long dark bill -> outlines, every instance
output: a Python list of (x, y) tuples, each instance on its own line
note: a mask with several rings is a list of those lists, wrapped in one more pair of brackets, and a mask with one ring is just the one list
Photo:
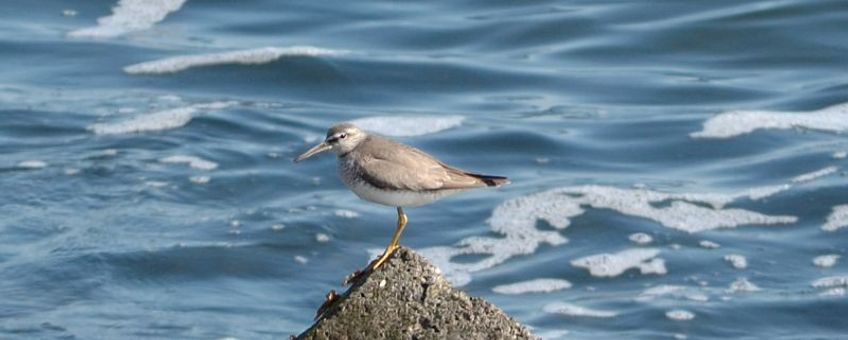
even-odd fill
[(325, 142), (323, 142), (311, 148), (293, 160), (296, 163), (302, 161), (314, 155), (331, 149), (332, 147), (331, 145)]

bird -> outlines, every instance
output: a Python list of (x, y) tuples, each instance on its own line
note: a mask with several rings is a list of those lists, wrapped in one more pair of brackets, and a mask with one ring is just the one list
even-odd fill
[(332, 150), (337, 154), (337, 172), (345, 186), (362, 199), (382, 205), (396, 207), (398, 218), (394, 234), (381, 256), (370, 263), (362, 273), (371, 272), (377, 269), (398, 249), (400, 237), (409, 220), (403, 209), (425, 205), (451, 195), (471, 189), (487, 187), (496, 187), (510, 183), (507, 177), (488, 175), (466, 171), (446, 164), (422, 150), (378, 135), (369, 133), (348, 122), (334, 125), (328, 129), (324, 140), (298, 156), (293, 161), (298, 163), (317, 154)]

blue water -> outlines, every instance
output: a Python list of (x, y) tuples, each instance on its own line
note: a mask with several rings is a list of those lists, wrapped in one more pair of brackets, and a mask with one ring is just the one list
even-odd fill
[[(437, 2), (191, 1), (163, 11), (169, 1), (118, 4), (117, 0), (76, 2), (10, 0), (0, 10), (0, 312), (0, 338), (149, 338), (248, 339), (281, 338), (305, 330), (328, 289), (339, 289), (344, 276), (363, 265), (388, 241), (394, 224), (394, 210), (357, 199), (337, 179), (331, 154), (296, 165), (289, 160), (318, 141), (327, 127), (339, 121), (376, 117), (377, 129), (423, 149), (458, 167), (510, 177), (513, 183), (500, 189), (475, 191), (407, 211), (411, 222), (401, 242), (430, 256), (468, 293), (490, 300), (545, 338), (845, 338), (848, 228), (822, 228), (847, 224), (834, 207), (847, 204), (846, 130), (814, 128), (761, 129), (725, 138), (693, 138), (715, 114), (736, 110), (792, 111), (807, 114), (848, 101), (848, 1), (483, 1)], [(633, 250), (650, 251), (655, 271), (630, 268), (617, 275), (597, 276), (571, 262), (587, 256)], [(172, 57), (210, 54), (220, 62), (161, 73), (132, 73), (125, 67)], [(495, 287), (542, 278), (570, 282), (571, 288), (519, 294), (500, 294)], [(638, 203), (637, 194), (725, 195), (727, 202), (671, 197)], [(274, 47), (266, 61), (215, 54)], [(744, 214), (784, 218), (781, 223), (736, 220)], [(423, 119), (398, 132), (391, 116)], [(744, 196), (748, 189), (781, 186), (763, 197)], [(743, 278), (760, 288), (751, 292), (730, 289)], [(725, 255), (744, 255), (748, 266), (735, 269)], [(820, 255), (842, 256), (831, 266), (812, 263)], [(640, 246), (627, 238), (641, 231), (653, 240)], [(563, 304), (589, 309), (595, 313), (569, 313)], [(328, 53), (306, 53), (293, 46), (324, 48)], [(673, 319), (675, 309), (689, 312), (692, 320)], [(724, 226), (689, 232), (715, 221), (727, 221)], [(535, 234), (521, 238), (515, 230), (528, 226)], [(495, 250), (473, 250), (487, 242), (498, 245)], [(713, 250), (699, 244), (704, 240), (721, 245)], [(671, 292), (652, 297), (650, 289)]]

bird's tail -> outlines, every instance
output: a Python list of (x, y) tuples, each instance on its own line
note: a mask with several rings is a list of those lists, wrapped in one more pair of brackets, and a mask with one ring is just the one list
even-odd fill
[(510, 182), (507, 177), (500, 176), (486, 175), (474, 173), (465, 173), (468, 175), (479, 179), (489, 187), (497, 187), (503, 185), (509, 184)]

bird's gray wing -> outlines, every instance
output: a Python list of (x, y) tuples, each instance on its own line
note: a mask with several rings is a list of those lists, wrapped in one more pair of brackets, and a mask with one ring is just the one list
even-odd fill
[(486, 186), (479, 179), (466, 175), (463, 171), (447, 166), (426, 153), (413, 147), (388, 140), (376, 139), (368, 142), (367, 147), (359, 151), (358, 159), (359, 166), (358, 170), (365, 180), (380, 188), (392, 190), (410, 190), (421, 191), (447, 189), (459, 189)]

